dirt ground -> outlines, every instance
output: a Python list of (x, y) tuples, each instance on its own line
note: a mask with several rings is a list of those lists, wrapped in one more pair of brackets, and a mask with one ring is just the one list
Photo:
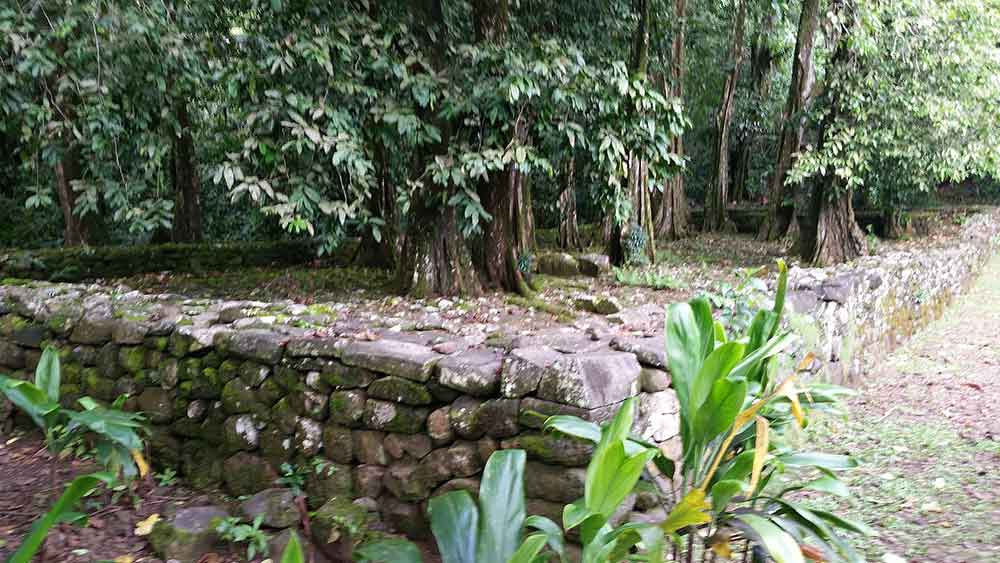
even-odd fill
[(817, 448), (837, 448), (857, 457), (862, 466), (841, 476), (855, 493), (854, 500), (834, 507), (879, 529), (879, 536), (856, 542), (871, 561), (968, 563), (1000, 561), (1000, 258), (994, 258), (972, 291), (951, 307), (945, 315), (887, 358), (883, 365), (869, 374), (858, 396), (852, 399), (849, 420), (825, 420), (809, 433)]

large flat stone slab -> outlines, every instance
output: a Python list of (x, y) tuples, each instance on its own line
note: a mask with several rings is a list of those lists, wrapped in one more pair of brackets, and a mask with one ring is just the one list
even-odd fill
[(488, 349), (477, 349), (463, 352), (442, 358), (438, 363), (438, 378), (441, 384), (453, 389), (476, 396), (493, 396), (498, 392), (500, 383), (501, 357), (497, 351)]
[(539, 383), (537, 396), (543, 399), (588, 409), (592, 409), (616, 403), (637, 394), (639, 390), (641, 367), (634, 354), (622, 352), (581, 354), (568, 357), (561, 370), (548, 370), (542, 377)]
[(402, 377), (424, 383), (430, 378), (436, 362), (442, 357), (426, 346), (395, 340), (382, 339), (374, 341), (351, 341), (344, 345), (341, 354), (342, 363), (352, 366), (361, 367), (376, 372)]

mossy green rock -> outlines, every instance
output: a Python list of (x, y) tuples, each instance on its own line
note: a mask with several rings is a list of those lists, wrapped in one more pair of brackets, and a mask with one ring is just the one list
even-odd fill
[(375, 398), (388, 400), (416, 406), (429, 404), (433, 401), (430, 393), (424, 385), (396, 376), (388, 376), (371, 383), (368, 388), (368, 396)]
[(312, 472), (307, 476), (306, 483), (307, 502), (310, 508), (315, 508), (335, 497), (343, 497), (350, 498), (353, 493), (353, 483), (351, 467), (331, 462), (327, 462), (322, 472)]
[(259, 413), (263, 410), (266, 411), (265, 407), (257, 402), (253, 390), (248, 387), (239, 379), (233, 379), (224, 386), (221, 396), (222, 404), (224, 411), (228, 414)]
[(140, 346), (126, 346), (119, 348), (119, 364), (128, 372), (137, 372), (141, 370), (145, 367), (145, 358), (146, 350)]
[(234, 496), (250, 495), (273, 486), (278, 476), (271, 464), (262, 458), (245, 452), (239, 452), (226, 460), (223, 465), (223, 479), (227, 491)]
[(374, 373), (366, 369), (359, 367), (347, 366), (338, 362), (332, 362), (324, 366), (321, 372), (321, 379), (332, 387), (344, 389), (352, 388), (365, 387), (369, 385), (376, 377)]
[(365, 425), (370, 428), (384, 431), (405, 433), (410, 434), (420, 432), (423, 428), (429, 412), (427, 408), (412, 407), (392, 402), (368, 399), (365, 406), (364, 419)]
[(96, 399), (109, 402), (114, 400), (116, 395), (115, 390), (115, 382), (111, 379), (101, 377), (97, 369), (93, 368), (87, 368), (82, 373), (82, 388), (84, 393), (91, 396)]
[(357, 428), (362, 426), (367, 399), (367, 395), (364, 391), (358, 390), (352, 390), (348, 391), (338, 391), (331, 393), (329, 400), (329, 417), (331, 421), (341, 425), (353, 428)]
[(340, 544), (354, 545), (361, 542), (367, 527), (368, 517), (367, 510), (362, 506), (355, 504), (347, 497), (334, 497), (325, 502), (314, 514), (312, 518), (312, 532), (314, 541), (319, 545)]
[(156, 522), (148, 539), (155, 553), (164, 560), (174, 560), (180, 563), (197, 563), (204, 554), (215, 551), (219, 538), (215, 529), (219, 521), (228, 517), (229, 513), (218, 507), (208, 506), (181, 509), (172, 517)]
[(173, 418), (173, 399), (170, 392), (161, 388), (152, 387), (144, 390), (137, 396), (137, 404), (140, 411), (144, 413), (151, 422), (155, 424), (162, 424), (169, 423)]
[(240, 512), (245, 519), (252, 522), (260, 516), (263, 525), (272, 528), (285, 528), (293, 526), (299, 521), (300, 517), (293, 493), (290, 489), (278, 488), (270, 488), (259, 492), (241, 503)]

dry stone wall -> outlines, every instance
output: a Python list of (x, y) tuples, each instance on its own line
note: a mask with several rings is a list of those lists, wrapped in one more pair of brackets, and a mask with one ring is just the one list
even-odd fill
[[(83, 395), (110, 402), (122, 392), (130, 396), (126, 407), (145, 413), (151, 424), (150, 442), (155, 463), (176, 467), (195, 487), (221, 487), (233, 496), (248, 495), (273, 486), (285, 462), (307, 470), (306, 491), (314, 509), (336, 495), (356, 498), (391, 526), (418, 535), (426, 531), (424, 501), (433, 494), (461, 488), (475, 491), (486, 459), (498, 448), (522, 448), (528, 452), (527, 489), (529, 512), (560, 518), (563, 504), (582, 496), (585, 470), (593, 447), (587, 443), (541, 431), (544, 420), (552, 414), (573, 414), (596, 422), (609, 418), (627, 397), (639, 398), (637, 432), (671, 452), (678, 451), (677, 399), (668, 384), (661, 338), (598, 338), (570, 329), (535, 338), (493, 343), (436, 332), (373, 331), (353, 323), (336, 321), (323, 307), (189, 300), (167, 295), (153, 296), (96, 286), (24, 281), (0, 287), (0, 370), (28, 378), (46, 345), (58, 346), (62, 359), (62, 403), (70, 404)], [(0, 420), (18, 416), (7, 403), (0, 407)], [(317, 459), (327, 462), (322, 471), (314, 471)]]
[(955, 238), (911, 250), (885, 252), (833, 268), (794, 268), (790, 271), (788, 300), (790, 324), (802, 337), (804, 347), (816, 353), (822, 368), (830, 380), (841, 383), (857, 383), (863, 373), (876, 365), (881, 357), (940, 315), (949, 303), (976, 279), (976, 275), (988, 259), (1000, 249), (1000, 210), (970, 215)]
[[(176, 467), (195, 487), (220, 487), (238, 497), (273, 487), (286, 462), (307, 470), (305, 488), (314, 509), (332, 497), (351, 497), (390, 526), (413, 535), (426, 534), (425, 501), (432, 495), (455, 489), (475, 490), (486, 459), (498, 448), (522, 448), (529, 456), (526, 483), (529, 512), (560, 519), (563, 505), (581, 496), (592, 445), (540, 430), (545, 419), (552, 414), (573, 414), (595, 422), (608, 419), (625, 398), (638, 397), (639, 413), (635, 431), (677, 458), (679, 453), (677, 400), (669, 385), (662, 335), (611, 335), (569, 327), (511, 339), (460, 336), (442, 331), (373, 330), (360, 321), (337, 319), (334, 311), (321, 305), (194, 300), (172, 295), (146, 295), (120, 287), (9, 280), (0, 286), (0, 371), (28, 378), (46, 345), (58, 346), (63, 364), (62, 399), (67, 405), (84, 395), (107, 401), (127, 392), (129, 408), (144, 412), (151, 423), (150, 442), (155, 463)], [(900, 340), (939, 314), (946, 303), (966, 286), (1000, 243), (1000, 216), (995, 212), (971, 217), (955, 244), (906, 252), (892, 252), (834, 269), (793, 269), (790, 276), (791, 323), (834, 380), (850, 379)], [(622, 511), (655, 509), (650, 494), (638, 494)], [(20, 416), (0, 397), (0, 431)], [(317, 459), (328, 463), (315, 471)]]

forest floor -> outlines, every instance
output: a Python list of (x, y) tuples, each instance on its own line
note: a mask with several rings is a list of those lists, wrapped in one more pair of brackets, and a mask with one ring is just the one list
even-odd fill
[(862, 466), (841, 475), (854, 493), (854, 498), (835, 507), (840, 514), (864, 521), (880, 532), (877, 537), (858, 540), (857, 545), (870, 561), (967, 563), (1000, 561), (1000, 328), (1000, 256), (991, 261), (972, 290), (960, 298), (944, 315), (887, 358), (868, 378), (851, 402), (849, 420), (821, 420), (808, 434), (817, 447), (830, 451), (831, 445), (856, 457)]

